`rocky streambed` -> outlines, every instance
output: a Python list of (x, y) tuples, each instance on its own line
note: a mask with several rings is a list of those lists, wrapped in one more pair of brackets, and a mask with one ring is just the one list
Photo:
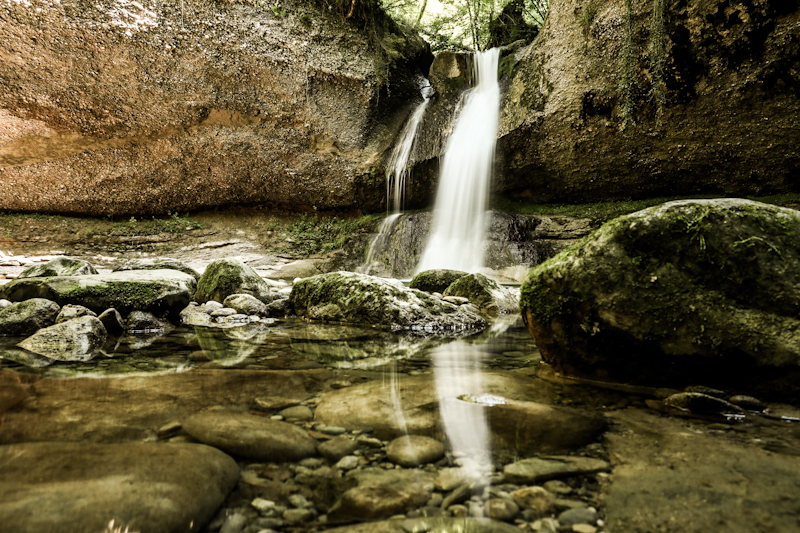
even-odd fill
[[(201, 531), (227, 533), (277, 531), (624, 531), (795, 530), (800, 511), (794, 498), (800, 470), (800, 410), (791, 398), (743, 398), (738, 388), (714, 389), (689, 367), (683, 375), (690, 388), (631, 382), (602, 383), (598, 374), (575, 379), (552, 370), (561, 360), (552, 345), (542, 342), (548, 364), (512, 305), (517, 295), (481, 277), (443, 272), (404, 285), (353, 273), (325, 274), (291, 282), (264, 276), (265, 258), (237, 257), (184, 261), (129, 257), (96, 265), (62, 259), (40, 262), (26, 273), (17, 265), (0, 296), (9, 300), (0, 320), (23, 305), (38, 309), (0, 341), (0, 522), (16, 531), (120, 531)], [(43, 333), (74, 324), (72, 347), (86, 352), (57, 349), (57, 337)], [(523, 306), (530, 301), (530, 284), (523, 288)], [(788, 244), (777, 243), (783, 257), (789, 257)], [(620, 344), (620, 356), (632, 350)], [(25, 340), (45, 336), (39, 344)]]

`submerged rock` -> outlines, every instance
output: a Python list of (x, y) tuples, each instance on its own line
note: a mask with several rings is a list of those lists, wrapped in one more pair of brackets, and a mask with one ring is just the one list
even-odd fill
[(183, 272), (192, 276), (197, 280), (201, 277), (198, 272), (179, 260), (171, 258), (140, 258), (127, 261), (113, 269), (113, 272), (133, 270), (153, 270), (170, 269)]
[(143, 311), (132, 311), (128, 316), (126, 320), (126, 331), (133, 334), (140, 333), (168, 333), (175, 328), (168, 320), (155, 316), (151, 313)]
[(0, 295), (12, 301), (20, 301), (32, 298), (47, 298), (61, 305), (72, 304), (84, 306), (96, 312), (101, 312), (112, 307), (124, 314), (134, 310), (147, 311), (160, 316), (168, 314), (177, 316), (182, 309), (189, 303), (195, 291), (196, 281), (193, 276), (174, 270), (160, 270), (144, 271), (140, 270), (91, 275), (16, 279), (0, 288)]
[(99, 444), (78, 442), (74, 443), (29, 443), (0, 446), (0, 476), (4, 481), (0, 486), (0, 522), (6, 532), (33, 533), (64, 531), (139, 531), (151, 533), (168, 533), (203, 528), (235, 485), (239, 475), (239, 469), (233, 459), (218, 450), (198, 444)]
[(416, 470), (388, 470), (369, 468), (357, 473), (353, 476), (357, 482), (357, 486), (347, 490), (328, 512), (328, 520), (335, 521), (369, 520), (385, 518), (408, 511), (422, 505), (428, 501), (434, 488), (434, 474)]
[(496, 282), (478, 273), (463, 276), (452, 283), (442, 294), (446, 297), (462, 297), (466, 298), (480, 309), (482, 314), (492, 317), (496, 317), (502, 314), (517, 313), (519, 308), (518, 298), (509, 290), (501, 286)]
[(774, 397), (790, 397), (800, 390), (800, 254), (800, 212), (742, 199), (676, 201), (612, 220), (588, 238), (531, 271), (522, 289), (521, 306), (526, 324), (545, 360), (564, 373), (593, 378), (629, 381), (647, 385), (680, 387), (696, 382)]
[(41, 329), (17, 345), (27, 350), (49, 358), (61, 361), (86, 361), (95, 355), (106, 341), (107, 335), (105, 328), (100, 320), (93, 316), (84, 316)]
[(534, 484), (553, 479), (575, 475), (591, 474), (611, 470), (611, 465), (605, 461), (588, 457), (572, 456), (552, 456), (545, 458), (529, 458), (504, 466), (504, 477), (509, 482), (519, 484)]
[(49, 277), (58, 276), (68, 276), (91, 275), (98, 274), (94, 266), (85, 260), (75, 259), (67, 257), (59, 257), (38, 265), (32, 266), (24, 270), (18, 277), (19, 278)]
[(387, 459), (394, 463), (404, 467), (413, 467), (433, 462), (441, 458), (444, 454), (444, 445), (439, 441), (429, 437), (418, 435), (408, 435), (396, 439), (390, 442), (386, 449)]
[(469, 273), (462, 271), (443, 269), (434, 269), (421, 272), (415, 275), (408, 287), (428, 292), (436, 292), (443, 294), (448, 287), (454, 282)]
[(346, 272), (319, 275), (297, 282), (294, 286), (290, 297), (298, 316), (314, 320), (381, 325), (389, 327), (418, 329), (435, 332), (439, 330), (468, 330), (485, 327), (486, 323), (483, 318), (474, 313), (417, 290), (407, 288), (378, 277)]
[(430, 518), (397, 519), (346, 526), (329, 530), (329, 533), (407, 533), (411, 531), (446, 532), (497, 533), (519, 533), (520, 529), (513, 525), (486, 518), (465, 518), (434, 517)]
[(209, 264), (198, 282), (194, 300), (198, 302), (205, 302), (211, 300), (222, 302), (229, 296), (235, 294), (248, 294), (268, 305), (273, 299), (270, 287), (251, 267), (237, 259), (220, 259)]
[(40, 298), (32, 298), (1, 309), (0, 310), (0, 335), (29, 335), (40, 329), (54, 324), (60, 311), (60, 306), (51, 300)]
[(207, 411), (193, 415), (182, 423), (184, 431), (201, 442), (221, 449), (226, 452), (249, 459), (274, 462), (295, 461), (316, 455), (316, 441), (307, 432), (292, 424), (263, 417), (232, 412)]

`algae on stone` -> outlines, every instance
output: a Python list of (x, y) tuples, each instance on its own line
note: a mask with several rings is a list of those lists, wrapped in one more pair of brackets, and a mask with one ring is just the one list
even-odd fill
[(268, 284), (249, 266), (237, 259), (220, 259), (209, 264), (198, 282), (194, 300), (201, 303), (211, 300), (222, 302), (229, 296), (233, 294), (248, 294), (267, 304), (271, 303), (273, 297)]
[(19, 278), (47, 277), (58, 276), (72, 276), (98, 274), (97, 270), (88, 261), (67, 257), (58, 257), (42, 264), (31, 266), (24, 270), (18, 277)]

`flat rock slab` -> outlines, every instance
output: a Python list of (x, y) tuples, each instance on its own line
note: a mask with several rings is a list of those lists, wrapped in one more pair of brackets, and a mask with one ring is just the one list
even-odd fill
[(267, 399), (276, 398), (282, 402), (299, 403), (321, 390), (334, 375), (329, 370), (281, 371), (247, 371), (235, 369), (215, 370), (195, 369), (187, 372), (156, 375), (151, 374), (104, 378), (84, 377), (68, 379), (50, 378), (0, 371), (0, 390), (10, 385), (23, 388), (29, 399), (11, 407), (4, 413), (0, 444), (42, 441), (120, 442), (155, 438), (159, 428), (176, 420), (183, 420), (200, 411), (213, 407), (243, 410), (256, 406), (255, 398)]
[(232, 454), (249, 459), (268, 461), (295, 461), (316, 455), (316, 441), (304, 430), (292, 424), (255, 415), (222, 411), (206, 411), (194, 415), (183, 422), (183, 429), (190, 435), (199, 441)]
[(177, 316), (190, 302), (197, 286), (197, 282), (193, 276), (176, 270), (156, 270), (126, 271), (93, 275), (47, 277), (16, 279), (0, 288), (0, 298), (5, 298), (11, 301), (21, 301), (33, 298), (43, 298), (51, 300), (62, 306), (68, 304), (81, 305), (99, 313), (113, 307), (125, 315), (134, 310), (147, 311), (160, 317), (166, 314)]
[(119, 531), (129, 530), (156, 533), (192, 532), (200, 530), (214, 514), (238, 480), (239, 470), (234, 460), (218, 450), (198, 444), (152, 444), (28, 443), (0, 446), (0, 521), (3, 531), (19, 533), (106, 532), (111, 520)]
[(486, 518), (459, 518), (438, 517), (434, 518), (425, 518), (381, 521), (347, 526), (329, 530), (328, 533), (398, 533), (421, 532), (437, 533), (454, 532), (485, 533), (519, 533), (520, 529), (512, 525)]
[[(760, 429), (761, 439), (736, 432), (709, 432), (704, 424), (689, 424), (683, 420), (659, 416), (646, 411), (626, 409), (611, 414), (622, 431), (608, 434), (608, 453), (615, 464), (612, 483), (606, 498), (607, 530), (621, 532), (656, 531), (688, 533), (706, 533), (712, 531), (747, 533), (758, 531), (790, 532), (800, 530), (800, 501), (797, 497), (800, 486), (800, 434), (783, 424)], [(776, 442), (786, 443), (775, 447)]]
[(519, 484), (533, 484), (557, 478), (579, 475), (591, 474), (611, 470), (611, 465), (604, 461), (592, 458), (572, 456), (553, 456), (545, 458), (529, 458), (505, 466), (504, 471), (505, 479), (509, 482)]

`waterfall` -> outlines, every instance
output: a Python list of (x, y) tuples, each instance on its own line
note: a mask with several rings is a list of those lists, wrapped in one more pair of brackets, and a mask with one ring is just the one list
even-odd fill
[(406, 181), (410, 173), (409, 160), (416, 141), (416, 132), (430, 100), (424, 97), (423, 102), (417, 106), (406, 123), (394, 148), (387, 164), (387, 210), (390, 203), (390, 198), (393, 198), (393, 213), (398, 214), (403, 208)]
[(444, 268), (474, 272), (483, 266), (483, 251), (488, 193), (491, 180), (499, 117), (500, 91), (497, 77), (499, 48), (474, 54), (476, 86), (464, 94), (463, 107), (452, 133), (447, 141), (428, 243), (417, 268), (417, 272), (434, 268)]

